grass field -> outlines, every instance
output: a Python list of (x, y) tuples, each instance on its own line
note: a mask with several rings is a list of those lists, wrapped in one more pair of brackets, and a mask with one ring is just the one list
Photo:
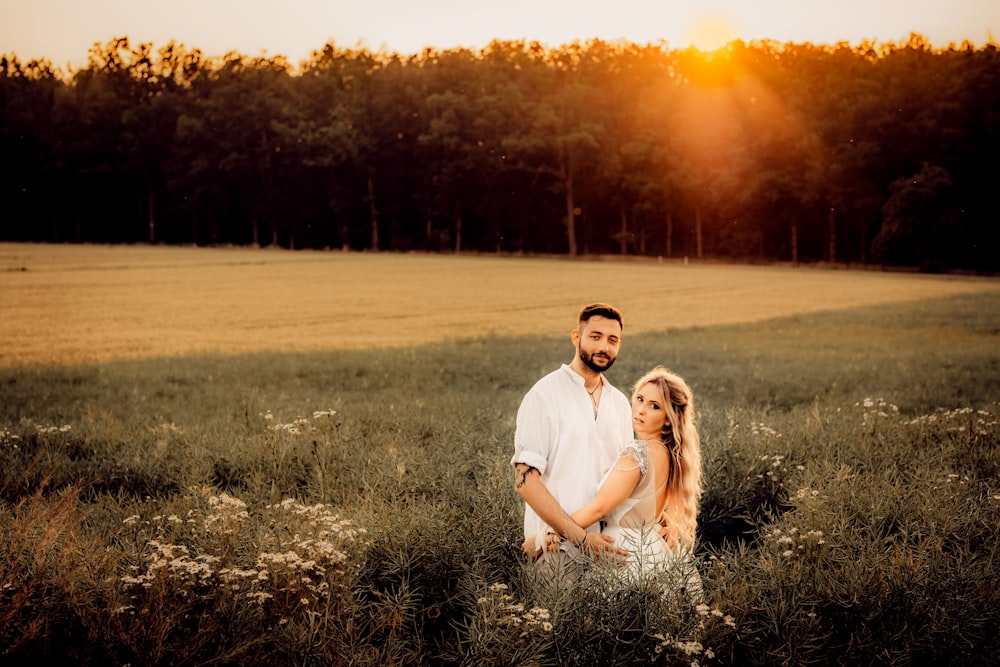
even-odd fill
[[(0, 299), (4, 308), (0, 373), (0, 665), (578, 665), (611, 664), (708, 665), (996, 665), (1000, 630), (1000, 291), (997, 280), (782, 268), (524, 259), (186, 249), (0, 246)], [(623, 389), (653, 364), (667, 364), (691, 382), (699, 405), (705, 476), (696, 559), (706, 587), (704, 605), (663, 593), (657, 582), (623, 589), (596, 577), (552, 591), (518, 557), (521, 512), (509, 466), (517, 402), (535, 380), (572, 356), (566, 337), (577, 307), (591, 298), (610, 299), (626, 310), (626, 343), (608, 378)]]
[(579, 305), (598, 299), (614, 303), (625, 312), (628, 335), (641, 332), (759, 321), (785, 315), (1000, 290), (1000, 279), (728, 265), (684, 265), (680, 262), (559, 260), (515, 258), (167, 247), (0, 244), (0, 366), (31, 364), (66, 364), (189, 354), (381, 348), (484, 336), (556, 335), (568, 333)]

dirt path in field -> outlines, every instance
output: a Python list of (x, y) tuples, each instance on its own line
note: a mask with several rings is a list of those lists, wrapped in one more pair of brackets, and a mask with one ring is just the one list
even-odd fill
[(670, 261), (610, 261), (406, 254), (385, 254), (209, 248), (0, 244), (0, 366), (82, 363), (170, 355), (367, 348), (406, 345), (487, 335), (568, 335), (580, 306), (589, 301), (609, 301), (623, 310), (627, 333), (755, 321), (779, 316), (1000, 289), (1000, 279), (800, 268), (692, 264)]

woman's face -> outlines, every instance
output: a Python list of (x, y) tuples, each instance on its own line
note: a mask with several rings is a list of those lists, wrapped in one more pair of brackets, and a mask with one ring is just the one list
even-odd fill
[(642, 386), (636, 393), (632, 402), (632, 417), (633, 429), (639, 439), (659, 439), (667, 422), (666, 412), (664, 408), (664, 398), (657, 383), (650, 382)]

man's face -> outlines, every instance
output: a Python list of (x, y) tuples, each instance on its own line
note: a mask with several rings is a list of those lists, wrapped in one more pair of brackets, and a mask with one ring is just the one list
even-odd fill
[(592, 370), (599, 373), (607, 370), (613, 365), (621, 345), (622, 327), (616, 320), (606, 318), (602, 316), (593, 316), (577, 331), (577, 349), (580, 360)]

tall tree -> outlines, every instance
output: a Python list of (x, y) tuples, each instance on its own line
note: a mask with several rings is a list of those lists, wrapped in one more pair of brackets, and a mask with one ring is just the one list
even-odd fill
[(531, 121), (519, 134), (508, 136), (503, 144), (515, 155), (518, 163), (540, 174), (552, 178), (554, 190), (562, 195), (564, 206), (563, 218), (568, 254), (572, 256), (578, 254), (576, 219), (580, 214), (575, 187), (580, 174), (595, 157), (600, 146), (603, 129), (587, 112), (587, 103), (595, 97), (595, 92), (579, 74), (582, 48), (577, 42), (552, 52), (545, 61), (533, 61), (529, 86), (521, 98), (523, 115)]
[(21, 63), (15, 55), (0, 57), (0, 201), (6, 213), (0, 217), (0, 237), (18, 240), (33, 240), (44, 238), (55, 241), (64, 240), (59, 219), (63, 214), (55, 205), (62, 198), (57, 185), (58, 177), (56, 155), (57, 136), (54, 118), (58, 101), (65, 93), (65, 86), (47, 60), (40, 60)]
[[(229, 205), (242, 221), (238, 226), (246, 232), (232, 231), (244, 242), (260, 245), (264, 240), (261, 227), (266, 227), (270, 244), (277, 245), (282, 227), (282, 181), (290, 176), (281, 170), (281, 136), (273, 127), (294, 124), (295, 111), (289, 91), (290, 79), (287, 63), (281, 58), (269, 59), (263, 58), (249, 59), (238, 54), (229, 54), (221, 68), (198, 80), (193, 88), (192, 102), (178, 121), (177, 162), (186, 165), (195, 187), (202, 196), (212, 197), (211, 208)], [(227, 204), (214, 199), (220, 196), (229, 197)]]
[(924, 164), (916, 174), (896, 180), (891, 187), (891, 195), (884, 205), (882, 229), (873, 242), (873, 255), (876, 261), (888, 264), (917, 265), (923, 268), (941, 268), (954, 258), (953, 251), (957, 237), (957, 207), (953, 199), (953, 184), (947, 172), (938, 165)]

